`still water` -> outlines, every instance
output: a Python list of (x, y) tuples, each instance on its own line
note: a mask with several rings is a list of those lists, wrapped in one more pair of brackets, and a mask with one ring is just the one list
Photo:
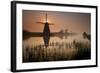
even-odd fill
[(49, 46), (47, 48), (44, 46), (44, 42), (42, 37), (32, 37), (28, 39), (23, 41), (23, 60), (24, 64), (26, 62), (38, 62), (51, 61), (55, 61), (70, 60), (75, 60), (86, 59), (90, 59), (91, 57), (91, 47), (90, 40), (86, 39), (83, 38), (82, 34), (78, 34), (73, 36), (68, 36), (67, 38), (63, 37), (62, 39), (58, 37), (50, 37)]
[[(85, 43), (89, 43), (90, 41), (86, 39), (83, 38), (82, 34), (78, 34), (73, 36), (68, 36), (67, 38), (63, 37), (64, 38), (54, 37), (50, 37), (50, 39), (49, 43), (56, 42), (63, 43), (61, 42), (71, 43), (75, 40), (76, 41)], [(28, 39), (23, 41), (23, 45), (26, 46), (32, 46), (41, 45), (39, 44), (43, 45), (44, 44), (43, 37), (32, 37)]]

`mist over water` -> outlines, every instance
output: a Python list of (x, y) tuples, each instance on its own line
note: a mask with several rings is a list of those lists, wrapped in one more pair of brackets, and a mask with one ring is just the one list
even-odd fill
[(65, 60), (63, 61), (72, 60), (77, 60), (90, 59), (91, 57), (91, 45), (90, 40), (84, 39), (82, 35), (83, 34), (77, 34), (77, 35), (66, 37), (68, 38), (63, 37), (62, 39), (58, 37), (50, 37), (49, 46), (46, 48), (44, 44), (43, 38), (41, 37), (32, 37), (28, 39), (23, 41), (23, 61), (24, 63), (29, 62), (40, 62), (55, 61), (61, 61)]
[[(49, 43), (56, 42), (63, 43), (61, 42), (72, 43), (75, 39), (75, 41), (82, 42), (86, 43), (87, 41), (89, 44), (90, 41), (86, 39), (83, 38), (82, 34), (78, 34), (73, 36), (68, 36), (67, 38), (63, 37), (64, 38), (54, 37), (50, 37), (50, 39)], [(28, 39), (23, 41), (23, 45), (28, 46), (34, 46), (39, 45), (41, 45), (39, 44), (44, 45), (43, 37), (32, 37)]]
[[(91, 14), (89, 13), (83, 13), (69, 12), (65, 12), (49, 11), (45, 11), (27, 10), (23, 10), (23, 14), (22, 16), (23, 20), (22, 22), (23, 26), (23, 30), (27, 30), (26, 31), (25, 35), (22, 36), (28, 38), (26, 37), (30, 36), (30, 38), (22, 40), (23, 44), (22, 52), (23, 54), (23, 61), (24, 63), (29, 62), (37, 62), (58, 61), (76, 60), (91, 59), (91, 34), (90, 36), (91, 30)], [(56, 32), (60, 34), (58, 35), (57, 33), (55, 38), (55, 36), (51, 37), (50, 35), (50, 38), (49, 43), (47, 47), (45, 46), (43, 38), (45, 36), (39, 37), (41, 36), (37, 37), (38, 36), (33, 37), (32, 33), (42, 33), (43, 35), (44, 31), (42, 30), (46, 29), (44, 27), (48, 21), (48, 28), (50, 29), (50, 33), (54, 33)], [(69, 33), (78, 33), (75, 35), (69, 35)], [(49, 23), (55, 24), (53, 25), (49, 25)], [(47, 37), (49, 37), (48, 34)], [(45, 31), (46, 32), (47, 30)]]

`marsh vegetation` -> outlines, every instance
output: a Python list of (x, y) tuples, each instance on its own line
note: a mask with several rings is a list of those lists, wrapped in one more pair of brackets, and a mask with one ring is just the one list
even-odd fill
[(66, 42), (50, 42), (48, 47), (47, 48), (42, 44), (41, 44), (34, 46), (23, 46), (23, 62), (40, 62), (53, 61), (57, 61), (72, 60), (81, 60), (90, 59), (91, 57), (91, 44), (89, 42), (85, 42), (73, 40), (74, 41), (70, 43)]

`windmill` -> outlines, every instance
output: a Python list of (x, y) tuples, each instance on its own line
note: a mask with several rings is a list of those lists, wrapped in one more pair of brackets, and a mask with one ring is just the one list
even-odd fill
[(45, 20), (46, 18), (45, 22), (38, 22), (36, 23), (43, 24), (44, 24), (43, 34), (43, 38), (45, 46), (46, 48), (48, 46), (50, 38), (50, 30), (49, 25), (55, 25), (52, 23), (47, 22), (47, 15), (46, 13), (46, 17)]
[(50, 23), (46, 20), (48, 20), (48, 15), (46, 13), (45, 22), (35, 22), (39, 24), (44, 24), (44, 27), (43, 32), (31, 32), (24, 30), (23, 31), (23, 40), (25, 40), (31, 37), (43, 37), (45, 47), (48, 47), (49, 43), (50, 37), (56, 37), (63, 38), (63, 36), (67, 37), (71, 35), (75, 35), (75, 33), (69, 32), (63, 32), (63, 30), (62, 30), (58, 32), (50, 32), (50, 28), (49, 25), (55, 25), (52, 23)]

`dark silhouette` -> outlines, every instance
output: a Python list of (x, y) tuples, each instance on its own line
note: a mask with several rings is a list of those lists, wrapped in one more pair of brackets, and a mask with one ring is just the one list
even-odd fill
[(83, 38), (85, 38), (89, 40), (91, 40), (91, 35), (86, 33), (87, 32), (83, 32)]
[(50, 32), (49, 24), (50, 25), (55, 25), (52, 23), (47, 22), (47, 13), (46, 15), (46, 21), (44, 22), (36, 22), (40, 24), (45, 24), (44, 27), (43, 32), (30, 32), (26, 30), (23, 30), (23, 40), (25, 40), (31, 37), (43, 37), (45, 47), (48, 47), (49, 43), (50, 37), (54, 37), (55, 36), (61, 38), (61, 39), (65, 36), (66, 39), (68, 35), (69, 36), (76, 35), (76, 33), (68, 32), (67, 28), (65, 31), (65, 33), (62, 29), (60, 32), (52, 32), (54, 33)]

